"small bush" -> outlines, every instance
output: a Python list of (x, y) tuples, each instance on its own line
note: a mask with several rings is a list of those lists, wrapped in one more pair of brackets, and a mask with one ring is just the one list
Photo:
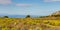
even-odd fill
[(30, 18), (30, 15), (27, 15), (26, 18)]
[(8, 16), (4, 16), (4, 18), (10, 18)]

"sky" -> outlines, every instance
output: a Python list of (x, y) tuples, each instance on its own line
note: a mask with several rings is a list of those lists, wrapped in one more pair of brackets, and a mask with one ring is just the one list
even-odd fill
[(60, 10), (60, 0), (0, 0), (0, 15), (4, 14), (5, 15), (40, 15), (40, 16), (44, 15), (48, 15), (56, 11)]

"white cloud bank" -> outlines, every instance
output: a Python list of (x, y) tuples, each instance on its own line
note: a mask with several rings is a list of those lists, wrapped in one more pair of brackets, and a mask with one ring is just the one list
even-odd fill
[[(12, 4), (13, 3), (12, 0), (0, 0), (0, 4), (5, 5)], [(20, 6), (32, 6), (32, 4), (15, 4), (13, 5)]]
[(16, 4), (16, 6), (32, 6), (32, 4)]
[(11, 4), (12, 2), (12, 0), (0, 0), (0, 4)]
[(44, 0), (44, 2), (59, 2), (60, 0)]

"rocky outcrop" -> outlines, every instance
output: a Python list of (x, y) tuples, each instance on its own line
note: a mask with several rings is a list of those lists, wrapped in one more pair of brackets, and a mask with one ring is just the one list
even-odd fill
[(50, 15), (60, 15), (60, 11), (55, 11), (57, 12), (54, 12)]

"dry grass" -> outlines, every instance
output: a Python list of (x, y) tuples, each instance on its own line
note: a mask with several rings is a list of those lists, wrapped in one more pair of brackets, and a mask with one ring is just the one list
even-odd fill
[(42, 20), (39, 18), (0, 18), (0, 30), (60, 30), (60, 20)]

